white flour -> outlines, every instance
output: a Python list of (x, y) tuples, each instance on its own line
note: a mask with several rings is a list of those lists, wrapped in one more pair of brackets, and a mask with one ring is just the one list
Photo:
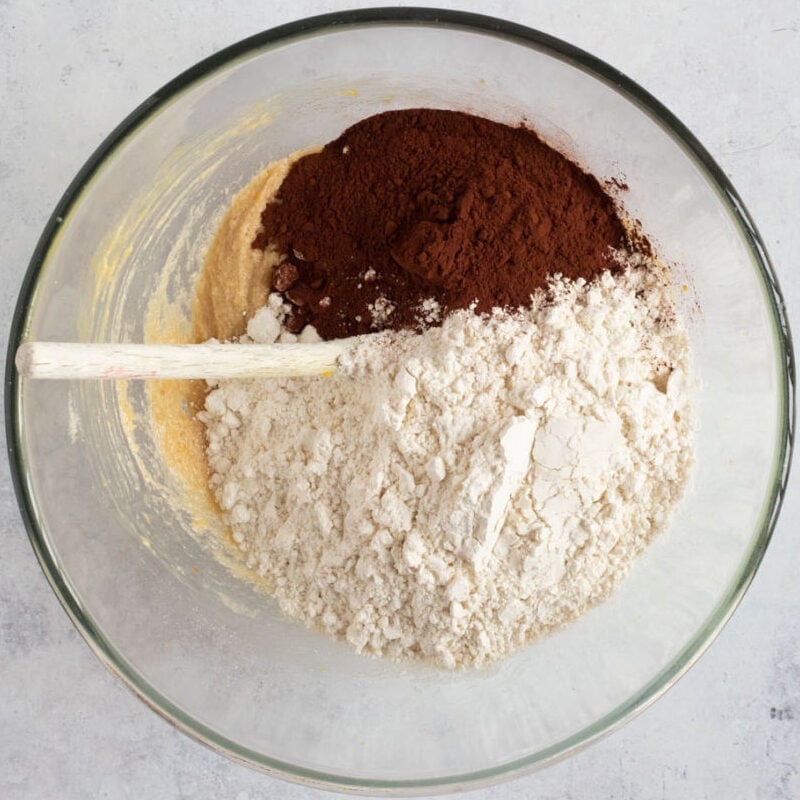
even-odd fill
[[(369, 653), (434, 660), (447, 667), (481, 665), (582, 614), (612, 591), (643, 547), (660, 530), (683, 487), (692, 458), (686, 334), (670, 317), (669, 289), (653, 271), (633, 270), (615, 279), (607, 273), (592, 285), (557, 283), (555, 302), (510, 314), (499, 311), (487, 318), (461, 311), (422, 335), (383, 333), (363, 341), (335, 378), (224, 382), (208, 395), (205, 413), (212, 486), (250, 566), (265, 579), (284, 611)], [(276, 296), (252, 321), (247, 333), (257, 341), (293, 340), (280, 329), (283, 309)]]

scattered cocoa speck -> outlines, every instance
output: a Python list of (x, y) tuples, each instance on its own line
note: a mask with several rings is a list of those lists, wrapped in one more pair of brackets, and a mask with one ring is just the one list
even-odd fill
[(299, 272), (296, 266), (290, 262), (286, 261), (276, 267), (273, 274), (273, 290), (279, 292), (285, 292), (293, 286), (299, 279)]
[(307, 325), (309, 320), (308, 315), (304, 309), (296, 308), (287, 317), (284, 323), (286, 330), (290, 333), (296, 334), (301, 332), (303, 328)]
[(285, 292), (286, 299), (288, 299), (293, 305), (302, 307), (306, 305), (308, 300), (306, 293), (303, 289), (303, 287), (298, 287)]

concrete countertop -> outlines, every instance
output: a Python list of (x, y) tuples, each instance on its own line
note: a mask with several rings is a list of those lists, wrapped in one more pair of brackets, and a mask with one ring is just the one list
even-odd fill
[[(199, 2), (180, 10), (178, 3), (142, 0), (113, 3), (6, 0), (0, 3), (0, 314), (4, 348), (17, 291), (41, 228), (69, 181), (106, 134), (140, 101), (194, 62), (250, 34), (296, 18), (370, 3), (304, 0), (236, 3)], [(632, 77), (668, 106), (700, 139), (736, 185), (758, 225), (782, 284), (796, 335), (800, 327), (800, 95), (800, 5), (794, 0), (677, 3), (641, 0), (610, 3), (441, 0), (438, 5), (491, 14), (538, 28), (590, 51)], [(736, 614), (706, 655), (666, 696), (627, 726), (579, 754), (537, 774), (470, 794), (476, 800), (583, 798), (761, 798), (800, 798), (800, 530), (800, 478), (796, 469), (774, 537), (758, 575)], [(322, 796), (317, 791), (271, 779), (224, 759), (179, 733), (140, 702), (101, 666), (72, 626), (43, 577), (26, 537), (4, 459), (0, 468), (0, 796), (6, 800), (41, 798), (308, 798)]]

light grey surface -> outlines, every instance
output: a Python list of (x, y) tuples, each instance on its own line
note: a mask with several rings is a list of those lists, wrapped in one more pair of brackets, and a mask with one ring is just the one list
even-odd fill
[[(93, 1), (31, 3), (7, 1), (0, 3), (0, 327), (5, 345), (16, 292), (41, 229), (68, 182), (105, 135), (141, 100), (197, 60), (252, 33), (302, 16), (340, 9), (345, 4), (310, 0), (238, 3), (235, 16), (225, 10), (234, 4), (200, 3), (191, 11), (176, 11), (175, 4), (140, 0), (101, 10)], [(796, 0), (682, 4), (644, 0), (599, 4), (580, 2), (441, 2), (441, 6), (480, 11), (527, 24), (572, 42), (616, 66), (658, 97), (698, 136), (734, 182), (758, 224), (781, 281), (796, 333), (800, 326), (800, 106), (800, 6)], [(737, 613), (705, 657), (662, 699), (627, 726), (582, 753), (540, 773), (469, 795), (494, 800), (521, 798), (800, 798), (800, 504), (800, 476), (794, 474), (781, 519), (761, 569)], [(45, 582), (26, 538), (4, 462), (0, 472), (0, 798), (22, 798), (309, 798), (320, 793), (262, 776), (225, 760), (172, 729), (105, 671), (75, 631)]]

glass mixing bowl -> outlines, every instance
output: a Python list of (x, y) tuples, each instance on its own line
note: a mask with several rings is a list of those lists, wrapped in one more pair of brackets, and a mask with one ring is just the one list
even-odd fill
[(203, 528), (163, 459), (147, 413), (150, 394), (144, 384), (25, 382), (8, 361), (7, 418), (10, 453), (20, 505), (37, 555), (54, 590), (90, 646), (145, 702), (181, 729), (233, 758), (281, 776), (328, 788), (405, 793), (461, 788), (527, 771), (570, 753), (627, 720), (665, 691), (699, 656), (734, 610), (764, 553), (786, 483), (792, 428), (792, 355), (782, 298), (756, 230), (727, 179), (690, 133), (653, 98), (615, 70), (569, 45), (525, 28), (485, 17), (420, 9), (379, 9), (313, 18), (257, 35), (198, 64), (144, 103), (103, 143), (69, 187), (42, 236), (21, 291), (11, 338), (11, 355), (23, 340), (141, 341), (151, 305), (168, 300), (178, 328), (214, 227), (235, 192), (272, 159), (332, 139), (351, 123), (387, 108), (430, 106), (465, 110), (515, 124), (526, 119), (548, 140), (601, 178), (625, 176), (624, 204), (677, 269), (698, 372), (696, 462), (692, 484), (670, 527), (643, 555), (618, 593), (577, 622), (484, 671), (447, 672), (362, 657), (282, 616), (275, 604), (215, 552), (213, 542), (222, 540), (212, 514)]

